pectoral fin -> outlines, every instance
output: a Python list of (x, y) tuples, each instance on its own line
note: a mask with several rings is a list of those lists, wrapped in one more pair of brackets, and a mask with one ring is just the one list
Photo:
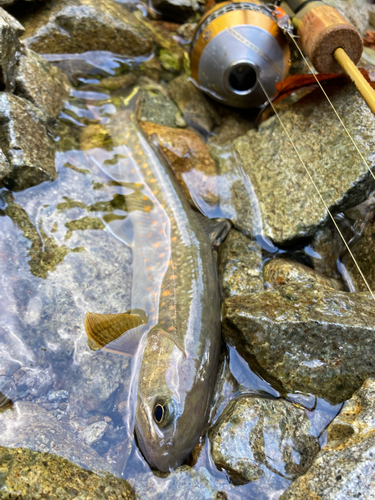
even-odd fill
[(139, 326), (147, 323), (147, 317), (144, 312), (141, 314), (130, 314), (126, 313), (114, 314), (100, 314), (88, 312), (85, 316), (84, 324), (86, 332), (90, 340), (94, 342), (99, 348), (103, 348), (122, 336), (132, 337), (132, 330)]
[(209, 219), (198, 212), (195, 212), (195, 215), (199, 222), (203, 230), (209, 239), (213, 247), (218, 246), (223, 242), (227, 235), (231, 227), (231, 223), (227, 220), (221, 219), (222, 220), (215, 219), (217, 220)]

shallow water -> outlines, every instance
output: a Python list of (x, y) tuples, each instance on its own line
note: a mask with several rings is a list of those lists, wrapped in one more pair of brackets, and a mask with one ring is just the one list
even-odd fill
[[(0, 445), (25, 447), (59, 454), (84, 467), (93, 470), (108, 469), (117, 475), (130, 480), (136, 489), (147, 480), (155, 498), (166, 498), (171, 479), (150, 474), (151, 469), (138, 449), (133, 436), (132, 417), (134, 410), (129, 388), (133, 364), (129, 357), (111, 352), (90, 350), (83, 324), (86, 311), (107, 312), (127, 310), (131, 305), (133, 255), (129, 246), (111, 234), (106, 223), (129, 216), (123, 198), (123, 187), (111, 180), (80, 146), (81, 131), (99, 123), (106, 124), (119, 108), (134, 106), (134, 99), (127, 99), (131, 92), (113, 96), (94, 86), (99, 75), (111, 75), (126, 63), (106, 54), (104, 58), (89, 56), (85, 62), (94, 67), (93, 78), (87, 76), (76, 79), (77, 87), (62, 114), (55, 132), (59, 151), (56, 155), (57, 179), (15, 194), (1, 189), (0, 252), (1, 302), (0, 389), (13, 403), (13, 409), (7, 409), (0, 416), (6, 429), (0, 436)], [(213, 423), (231, 399), (248, 393), (279, 397), (278, 391), (251, 370), (234, 348), (230, 348), (219, 374), (227, 380), (216, 392), (217, 410), (210, 413)], [(228, 492), (230, 498), (277, 499), (289, 482), (276, 475), (266, 494), (261, 492), (261, 480), (233, 487), (225, 471), (219, 471), (211, 459), (208, 438), (202, 437), (198, 459), (188, 458), (194, 470), (203, 472), (218, 490)], [(322, 445), (325, 439), (324, 429), (340, 409), (311, 395), (289, 395), (290, 400), (311, 410), (306, 410), (312, 426), (312, 434), (319, 437)], [(226, 216), (229, 200), (225, 209), (216, 206), (207, 214), (211, 217)], [(280, 251), (259, 235), (264, 250), (271, 254)], [(94, 130), (93, 139), (103, 143), (103, 139)], [(231, 180), (227, 177), (218, 180), (224, 185)]]

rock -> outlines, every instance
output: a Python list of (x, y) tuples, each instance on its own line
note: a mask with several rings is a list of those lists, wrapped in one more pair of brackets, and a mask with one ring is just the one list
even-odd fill
[(0, 91), (13, 92), (15, 87), (15, 74), (18, 57), (18, 52), (20, 45), (18, 38), (23, 33), (24, 29), (22, 25), (14, 18), (3, 9), (1, 7), (2, 3), (0, 1)]
[(40, 56), (31, 50), (23, 47), (18, 63), (16, 75), (16, 94), (28, 100), (41, 109), (47, 116), (56, 117), (63, 108), (69, 96), (70, 86), (67, 77), (56, 67), (52, 65)]
[(61, 0), (48, 4), (25, 22), (25, 34), (23, 38), (24, 43), (31, 49), (42, 54), (79, 53), (87, 51), (109, 51), (130, 57), (147, 56), (151, 54), (153, 46), (152, 33), (130, 13), (112, 0)]
[(209, 432), (212, 458), (218, 468), (227, 470), (233, 484), (242, 484), (253, 481), (257, 481), (257, 493), (271, 497), (281, 487), (285, 487), (308, 470), (320, 448), (317, 438), (310, 434), (310, 422), (304, 411), (283, 400), (270, 398), (249, 397), (243, 396), (232, 400)]
[(18, 379), (17, 384), (18, 397), (32, 396), (34, 398), (44, 395), (50, 389), (53, 384), (53, 374), (51, 365), (45, 364), (35, 369), (34, 368), (30, 369), (26, 368), (22, 370), (20, 370), (22, 373), (21, 377)]
[(262, 265), (262, 249), (260, 245), (233, 228), (220, 248), (220, 272), (224, 298), (235, 296), (240, 296), (263, 290)]
[(126, 480), (117, 478), (109, 473), (98, 474), (82, 469), (65, 459), (50, 453), (41, 453), (36, 451), (19, 448), (8, 448), (0, 447), (0, 488), (2, 498), (14, 498), (15, 494), (19, 500), (41, 500), (47, 498), (51, 500), (84, 498), (88, 500), (131, 500), (135, 498), (133, 489)]
[(232, 113), (228, 116), (222, 118), (222, 123), (212, 131), (215, 134), (208, 139), (208, 144), (212, 144), (220, 146), (228, 144), (233, 142), (236, 138), (245, 134), (251, 128), (251, 124), (250, 120), (242, 118), (242, 117), (235, 113)]
[(284, 258), (275, 258), (268, 262), (263, 269), (263, 281), (274, 287), (291, 284), (293, 283), (298, 284), (302, 287), (308, 286), (312, 287), (317, 283), (329, 289), (342, 290), (344, 289), (343, 285), (340, 281), (329, 278), (300, 263)]
[(335, 8), (351, 23), (363, 34), (367, 28), (369, 20), (369, 10), (370, 4), (365, 0), (325, 0), (325, 3)]
[(1, 149), (0, 150), (0, 179), (2, 179), (5, 177), (6, 177), (11, 174), (11, 170), (12, 171), (8, 161)]
[(32, 449), (43, 452), (53, 453), (69, 460), (82, 467), (97, 471), (107, 471), (112, 472), (110, 465), (98, 455), (96, 451), (77, 437), (69, 426), (58, 421), (54, 416), (52, 411), (47, 411), (39, 405), (23, 402), (17, 402), (13, 405), (13, 409), (7, 410), (0, 413), (0, 420), (1, 428), (8, 430), (0, 434), (0, 446), (15, 448), (19, 447)]
[(155, 10), (163, 15), (163, 18), (171, 20), (175, 22), (183, 22), (185, 21), (194, 14), (202, 11), (202, 7), (198, 0), (152, 0), (152, 5)]
[(33, 186), (47, 180), (54, 180), (56, 176), (54, 157), (55, 153), (53, 143), (47, 134), (45, 119), (40, 110), (26, 100), (6, 93), (0, 93), (0, 147), (6, 156), (11, 168), (11, 173), (2, 178), (1, 183), (10, 189), (17, 191)]
[(173, 472), (166, 478), (160, 478), (156, 476), (151, 472), (140, 474), (133, 478), (127, 479), (133, 486), (136, 494), (141, 498), (146, 498), (152, 500), (214, 500), (222, 498), (220, 489), (232, 490), (228, 486), (227, 481), (213, 477), (205, 467), (201, 467), (194, 469), (187, 466), (181, 466)]
[(100, 82), (100, 87), (101, 87), (107, 90), (113, 91), (121, 88), (125, 89), (135, 84), (137, 80), (137, 76), (133, 73), (125, 73), (127, 74), (111, 77), (103, 78)]
[(87, 444), (91, 446), (97, 443), (101, 440), (105, 433), (108, 425), (105, 421), (100, 421), (95, 423), (94, 423), (84, 429), (80, 434), (81, 439), (83, 439)]
[[(337, 267), (337, 260), (341, 253), (345, 247), (343, 242), (333, 224), (329, 224), (325, 227), (318, 230), (314, 237), (308, 250), (308, 254), (311, 256), (314, 268), (317, 272), (335, 279), (340, 279), (340, 274)], [(350, 237), (345, 233), (346, 241), (349, 241)]]
[(193, 207), (197, 206), (204, 213), (206, 209), (214, 208), (219, 202), (218, 196), (217, 173), (215, 163), (211, 157), (208, 148), (200, 138), (192, 131), (173, 128), (159, 125), (148, 122), (141, 122), (141, 126), (145, 132), (151, 138), (155, 133), (157, 142), (160, 151), (166, 159), (171, 167), (185, 195), (188, 199)]
[[(299, 239), (312, 237), (318, 229), (328, 222), (329, 217), (305, 170), (285, 135), (277, 118), (272, 117), (260, 126), (259, 131), (251, 130), (245, 135), (235, 140), (232, 149), (232, 159), (228, 160), (228, 152), (223, 157), (217, 156), (220, 170), (238, 169), (242, 175), (237, 175), (239, 182), (253, 199), (255, 210), (248, 210), (249, 201), (244, 199), (245, 207), (240, 212), (237, 206), (233, 224), (248, 235), (256, 218), (262, 221), (265, 236), (280, 247)], [(324, 96), (319, 92), (312, 93), (280, 113), (281, 119), (290, 133), (322, 196), (334, 215), (365, 200), (375, 186), (375, 182), (337, 119)], [(375, 119), (361, 97), (351, 84), (340, 88), (330, 89), (328, 93), (338, 113), (356, 142), (357, 146), (369, 163), (373, 166)]]
[(177, 34), (181, 36), (184, 40), (185, 42), (190, 43), (191, 43), (194, 34), (197, 26), (197, 23), (191, 22), (189, 23), (183, 24), (179, 26), (177, 30)]
[(345, 405), (339, 416), (335, 418), (328, 428), (327, 439), (327, 445), (321, 450), (313, 464), (307, 473), (295, 481), (281, 497), (282, 500), (295, 500), (305, 498), (328, 500), (358, 498), (369, 500), (375, 496), (375, 379), (368, 379), (353, 397)]
[(181, 75), (170, 82), (168, 86), (169, 93), (172, 98), (179, 107), (187, 124), (205, 135), (211, 132), (214, 126), (215, 125), (220, 123), (220, 119), (214, 107), (197, 87), (192, 82), (188, 80), (186, 75)]
[(309, 393), (335, 404), (345, 401), (358, 389), (365, 379), (375, 374), (375, 365), (372, 354), (372, 347), (374, 340), (374, 321), (375, 303), (369, 294), (354, 294), (330, 290), (319, 285), (309, 288), (293, 284), (244, 296), (228, 298), (223, 305), (223, 331), (226, 342), (236, 347), (240, 355), (246, 359), (250, 366), (282, 394), (297, 392)]
[(149, 122), (169, 127), (186, 126), (186, 124), (183, 118), (180, 111), (173, 101), (169, 98), (166, 92), (160, 87), (147, 87), (142, 90), (137, 105), (136, 114), (139, 122)]

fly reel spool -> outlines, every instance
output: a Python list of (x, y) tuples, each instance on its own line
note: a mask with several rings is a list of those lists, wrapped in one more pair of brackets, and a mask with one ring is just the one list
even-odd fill
[(269, 96), (276, 92), (275, 84), (286, 77), (289, 67), (290, 51), (286, 39), (277, 23), (277, 17), (281, 17), (286, 14), (279, 8), (269, 9), (260, 0), (254, 0), (247, 2), (237, 0), (221, 3), (212, 8), (200, 21), (193, 38), (191, 52), (191, 66), (192, 76), (198, 86), (215, 99), (231, 106), (244, 108), (260, 106), (267, 99), (258, 82), (259, 79)]

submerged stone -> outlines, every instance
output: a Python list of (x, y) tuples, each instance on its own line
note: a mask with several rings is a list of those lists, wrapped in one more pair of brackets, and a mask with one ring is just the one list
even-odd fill
[(186, 123), (183, 118), (180, 111), (174, 102), (169, 97), (166, 91), (162, 87), (158, 86), (153, 87), (149, 86), (142, 89), (137, 104), (136, 114), (139, 122), (149, 122), (169, 127), (186, 126)]
[(2, 429), (8, 429), (0, 434), (0, 446), (13, 448), (17, 447), (30, 448), (37, 451), (44, 452), (53, 453), (69, 460), (82, 467), (97, 471), (107, 471), (112, 472), (112, 468), (98, 453), (75, 434), (73, 428), (55, 417), (53, 410), (48, 411), (40, 405), (24, 402), (16, 402), (13, 407), (0, 413), (0, 423)]
[(47, 54), (56, 53), (78, 53), (98, 50), (109, 51), (131, 57), (150, 55), (154, 46), (151, 31), (138, 21), (136, 17), (118, 4), (111, 0), (63, 0), (46, 4), (43, 9), (39, 10), (35, 15), (29, 17), (25, 25), (25, 34), (23, 38), (24, 42), (28, 47), (36, 52)]
[(127, 481), (118, 478), (108, 473), (97, 474), (81, 468), (65, 459), (50, 453), (41, 453), (37, 451), (20, 448), (7, 448), (0, 445), (0, 489), (2, 498), (16, 498), (22, 500), (41, 500), (46, 498), (53, 500), (82, 498), (89, 500), (131, 500), (135, 498), (134, 490)]
[(188, 466), (181, 466), (166, 477), (158, 477), (151, 472), (140, 474), (133, 478), (129, 478), (129, 482), (133, 485), (136, 494), (141, 498), (146, 498), (152, 500), (183, 500), (187, 499), (192, 500), (218, 500), (224, 498), (228, 498), (226, 494), (221, 492), (221, 488), (231, 490), (226, 481), (213, 477), (205, 467), (201, 467), (194, 469)]
[(52, 65), (33, 51), (23, 47), (20, 56), (17, 68), (16, 79), (16, 92), (19, 96), (27, 99), (42, 110), (48, 117), (56, 117), (63, 108), (69, 96), (70, 88), (67, 76), (61, 72), (58, 68)]
[(301, 286), (312, 286), (317, 283), (329, 289), (342, 290), (344, 289), (343, 284), (338, 280), (326, 277), (305, 265), (297, 262), (282, 258), (276, 258), (269, 261), (265, 266), (263, 270), (263, 276), (264, 282), (274, 287), (295, 283)]
[(24, 30), (23, 26), (14, 18), (3, 9), (1, 7), (2, 3), (0, 1), (0, 91), (13, 92), (15, 87), (15, 74), (18, 57), (17, 51), (18, 52), (20, 45), (18, 38), (23, 32)]
[(204, 142), (192, 131), (168, 127), (155, 124), (148, 122), (142, 122), (141, 124), (144, 131), (151, 138), (155, 135), (161, 153), (165, 157), (172, 169), (185, 195), (193, 206), (201, 207), (203, 212), (202, 202), (210, 207), (216, 206), (219, 202), (218, 195), (217, 173), (215, 163), (211, 157), (208, 149)]
[(0, 93), (0, 146), (6, 157), (11, 167), (11, 173), (1, 178), (1, 184), (15, 191), (22, 190), (40, 183), (46, 180), (52, 180), (56, 178), (55, 163), (55, 151), (53, 143), (49, 137), (45, 125), (45, 118), (40, 110), (26, 100), (6, 93)]
[(220, 272), (224, 298), (236, 296), (240, 296), (263, 290), (262, 265), (262, 248), (258, 243), (250, 239), (235, 229), (232, 229), (224, 242), (220, 247)]
[(370, 294), (354, 294), (331, 290), (316, 284), (310, 288), (294, 284), (286, 285), (241, 297), (233, 297), (226, 300), (223, 305), (223, 329), (226, 342), (236, 347), (238, 351), (247, 361), (251, 367), (283, 394), (297, 392), (311, 393), (334, 404), (340, 403), (351, 397), (365, 379), (375, 374), (375, 363), (372, 355), (375, 338), (375, 326), (374, 321), (375, 303)]
[(310, 469), (306, 474), (295, 481), (281, 497), (282, 500), (298, 500), (303, 498), (327, 500), (335, 500), (339, 498), (359, 498), (369, 500), (375, 497), (375, 379), (368, 379), (353, 397), (345, 405), (339, 416), (335, 418), (328, 428), (327, 437), (327, 445), (320, 451)]
[[(252, 130), (234, 141), (232, 151), (232, 162), (242, 174), (238, 180), (247, 190), (259, 212), (265, 236), (281, 247), (297, 239), (313, 237), (317, 229), (328, 222), (329, 216), (320, 198), (276, 117), (272, 117), (261, 125), (258, 131)], [(331, 108), (319, 89), (291, 106), (280, 115), (326, 204), (334, 214), (364, 201), (375, 186), (375, 182)], [(369, 164), (373, 168), (375, 140), (375, 118), (352, 84), (339, 88), (331, 88), (328, 93), (337, 111), (355, 142)], [(254, 215), (252, 211), (244, 210), (234, 217), (236, 228), (249, 233)], [(228, 162), (228, 155), (223, 158), (218, 157), (218, 164)]]
[(186, 75), (181, 75), (170, 82), (168, 87), (170, 96), (179, 107), (187, 124), (195, 128), (200, 132), (207, 135), (212, 130), (215, 125), (220, 123), (220, 119), (214, 107), (197, 87), (189, 80)]
[(209, 432), (212, 458), (219, 469), (225, 469), (229, 474), (232, 481), (236, 484), (242, 484), (253, 481), (257, 481), (256, 489), (259, 494), (271, 494), (273, 490), (287, 487), (292, 481), (306, 472), (312, 463), (320, 448), (317, 438), (310, 434), (310, 422), (304, 411), (281, 399), (250, 397), (243, 396), (232, 400)]

